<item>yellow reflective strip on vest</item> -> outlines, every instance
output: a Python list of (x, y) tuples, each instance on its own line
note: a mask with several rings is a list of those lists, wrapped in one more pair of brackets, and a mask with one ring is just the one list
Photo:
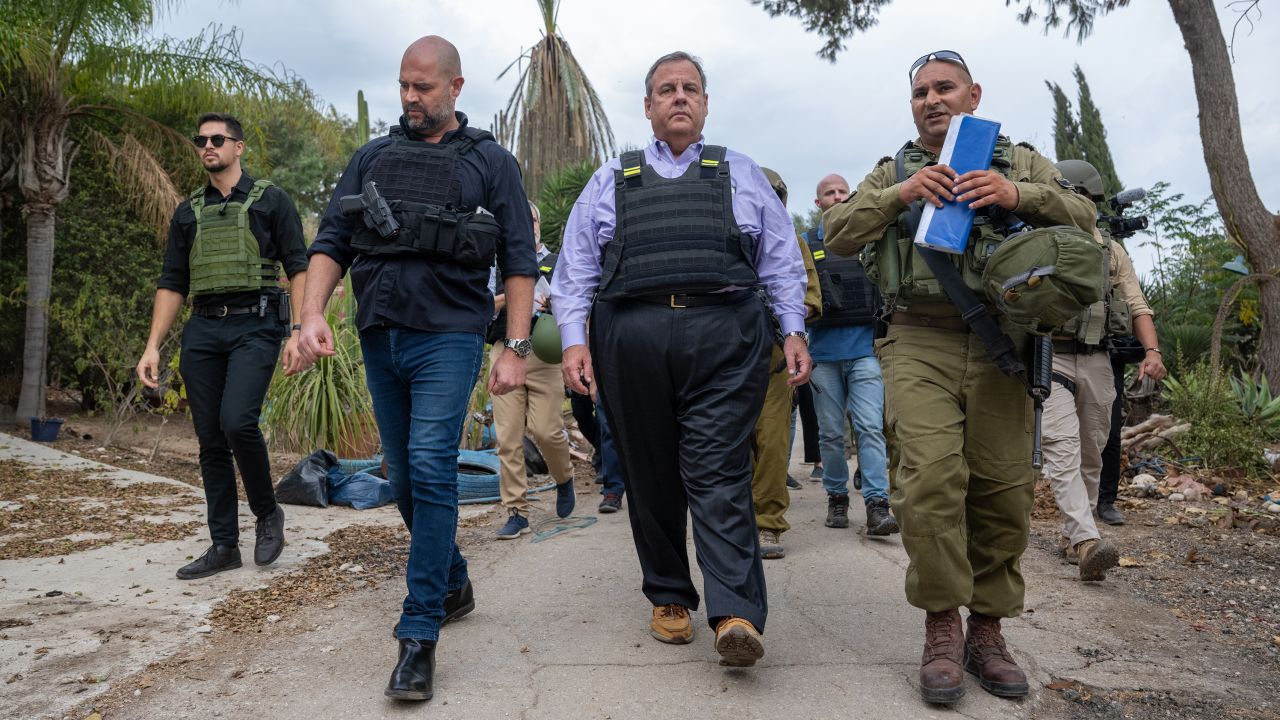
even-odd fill
[(552, 271), (552, 267), (548, 266), (540, 266), (540, 271), (546, 273), (548, 273)]
[(641, 172), (641, 166), (636, 166), (634, 167), (628, 167), (623, 169), (623, 173), (624, 177), (629, 177), (637, 174)]
[(812, 253), (813, 260), (820, 260), (825, 258), (825, 250), (817, 250)]
[(701, 159), (701, 165), (705, 167), (715, 167), (720, 164), (718, 160), (710, 159)]

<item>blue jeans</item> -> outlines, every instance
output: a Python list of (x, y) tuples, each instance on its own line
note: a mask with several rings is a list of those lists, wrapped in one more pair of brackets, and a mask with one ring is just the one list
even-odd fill
[(879, 362), (873, 355), (854, 360), (815, 363), (811, 376), (819, 428), (819, 441), (823, 466), (823, 485), (829, 495), (847, 495), (849, 474), (844, 444), (846, 413), (851, 416), (859, 452), (858, 462), (862, 473), (862, 493), (864, 500), (887, 499), (888, 483), (886, 443), (884, 436), (884, 389)]
[(603, 398), (597, 400), (596, 411), (596, 417), (599, 429), (599, 452), (601, 456), (601, 462), (600, 475), (602, 479), (601, 495), (615, 494), (620, 497), (624, 495), (625, 489), (619, 461), (603, 408)]
[(389, 476), (398, 507), (411, 536), (406, 576), (407, 592), (397, 635), (402, 639), (437, 640), (444, 615), (443, 604), (448, 591), (459, 589), (467, 582), (467, 565), (455, 542), (458, 513), (458, 445), (470, 395), (480, 367), (483, 339), (480, 334), (426, 332), (403, 328), (373, 328), (360, 332), (367, 384), (371, 394)]

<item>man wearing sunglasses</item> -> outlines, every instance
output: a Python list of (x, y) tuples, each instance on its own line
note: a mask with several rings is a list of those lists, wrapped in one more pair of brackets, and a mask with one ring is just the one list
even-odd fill
[[(309, 252), (311, 281), (303, 306), (303, 348), (309, 357), (333, 355), (334, 337), (324, 318), (324, 307), (342, 274), (349, 269), (358, 306), (356, 316), (367, 379), (395, 499), (411, 535), (406, 575), (407, 593), (397, 629), (400, 656), (384, 694), (400, 700), (429, 700), (433, 695), (435, 652), (441, 626), (476, 607), (466, 563), (455, 541), (458, 512), (458, 441), (467, 406), (481, 363), (484, 338), (494, 307), (487, 281), (494, 261), (504, 284), (507, 313), (504, 349), (496, 356), (487, 386), (493, 395), (502, 395), (524, 384), (530, 341), (534, 280), (538, 273), (531, 213), (515, 158), (488, 133), (471, 127), (455, 105), (464, 83), (458, 49), (441, 37), (428, 35), (412, 43), (402, 57), (399, 80), (403, 116), (388, 136), (375, 138), (357, 151), (343, 173)], [(372, 196), (380, 195), (391, 222)]]
[[(189, 294), (193, 313), (183, 328), (180, 369), (199, 443), (199, 457), (212, 545), (204, 554), (176, 572), (179, 579), (201, 578), (241, 566), (235, 473), (238, 467), (256, 524), (255, 564), (268, 566), (282, 551), (284, 514), (274, 497), (268, 453), (257, 421), (285, 336), (284, 369), (292, 373), (302, 368), (297, 339), (289, 324), (289, 303), (300, 303), (306, 274), (305, 244), (298, 212), (286, 193), (266, 180), (256, 180), (241, 170), (240, 158), (244, 150), (242, 126), (231, 114), (207, 113), (199, 117), (194, 144), (209, 180), (179, 205), (173, 217), (155, 299), (149, 340), (135, 371), (146, 386), (155, 388), (160, 380), (160, 347)], [(277, 282), (281, 264), (289, 279), (292, 296), (282, 293)]]
[[(975, 674), (984, 690), (1002, 697), (1021, 697), (1028, 693), (1027, 677), (1007, 652), (999, 621), (1023, 612), (1024, 585), (1019, 562), (1027, 543), (1033, 492), (1031, 404), (1020, 381), (1001, 373), (911, 241), (908, 212), (927, 202), (941, 208), (945, 200), (967, 203), (979, 213), (965, 251), (952, 261), (971, 293), (981, 286), (981, 269), (991, 249), (1004, 241), (1003, 229), (1013, 222), (1004, 213), (1034, 227), (1073, 225), (1088, 232), (1094, 225), (1094, 207), (1073, 189), (1052, 164), (1028, 145), (999, 138), (990, 169), (959, 174), (937, 161), (953, 116), (976, 111), (983, 94), (962, 57), (953, 51), (938, 51), (919, 58), (909, 69), (910, 105), (918, 136), (894, 156), (882, 159), (847, 201), (832, 206), (824, 215), (827, 250), (847, 257), (869, 246), (868, 274), (878, 281), (890, 312), (888, 337), (875, 342), (886, 385), (886, 424), (893, 442), (894, 479), (892, 500), (910, 562), (906, 576), (907, 600), (927, 612), (919, 688), (925, 701), (951, 704), (964, 695), (963, 672)], [(1002, 328), (1020, 348), (1027, 336), (1002, 322)], [(961, 625), (960, 606), (969, 608), (967, 634)]]

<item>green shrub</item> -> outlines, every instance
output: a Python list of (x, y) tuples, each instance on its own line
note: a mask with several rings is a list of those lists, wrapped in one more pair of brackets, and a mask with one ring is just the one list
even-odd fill
[(1173, 414), (1181, 421), (1192, 424), (1190, 430), (1175, 441), (1186, 455), (1202, 458), (1204, 466), (1217, 469), (1233, 468), (1250, 477), (1256, 477), (1267, 470), (1260, 449), (1273, 435), (1259, 415), (1247, 416), (1226, 376), (1212, 376), (1207, 363), (1189, 364), (1179, 379), (1170, 376), (1164, 380), (1165, 389), (1164, 396)]

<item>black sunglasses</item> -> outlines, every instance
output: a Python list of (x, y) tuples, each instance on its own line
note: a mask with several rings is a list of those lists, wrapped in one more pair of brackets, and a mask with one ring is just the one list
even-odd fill
[(957, 64), (969, 73), (969, 68), (960, 54), (954, 51), (946, 50), (941, 50), (926, 54), (917, 59), (911, 66), (909, 70), (909, 81), (913, 81), (915, 73), (924, 65), (933, 60), (938, 60)]
[(242, 139), (234, 137), (216, 134), (211, 136), (207, 136), (197, 135), (192, 137), (193, 144), (198, 148), (204, 148), (206, 144), (211, 142), (214, 148), (221, 148), (227, 140), (231, 140), (237, 142)]

